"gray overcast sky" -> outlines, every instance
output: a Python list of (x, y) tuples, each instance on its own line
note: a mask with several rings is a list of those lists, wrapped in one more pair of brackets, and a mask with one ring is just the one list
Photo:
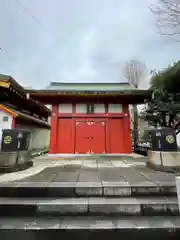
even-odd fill
[(1, 31), (0, 46), (3, 49), (0, 53), (0, 72), (6, 74), (10, 74), (23, 85), (41, 88), (45, 87), (50, 81), (69, 81), (84, 82), (93, 81), (114, 82), (123, 81), (122, 72), (122, 67), (125, 61), (135, 58), (145, 62), (149, 70), (154, 68), (159, 69), (165, 67), (173, 61), (179, 60), (179, 51), (180, 45), (166, 40), (157, 34), (153, 18), (148, 6), (156, 0), (72, 0), (21, 0), (21, 3), (28, 9), (28, 13), (14, 0), (0, 0), (0, 27)]

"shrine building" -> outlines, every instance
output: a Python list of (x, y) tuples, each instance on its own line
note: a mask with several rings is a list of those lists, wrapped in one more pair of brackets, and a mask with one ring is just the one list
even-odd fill
[(0, 149), (1, 151), (2, 137), (2, 133), (4, 129), (25, 129), (31, 131), (31, 138), (29, 148), (29, 150), (40, 150), (49, 148), (50, 128), (48, 121), (49, 116), (51, 116), (51, 110), (49, 109), (41, 103), (36, 100), (32, 99), (22, 86), (12, 77), (6, 75), (0, 74)]
[(143, 104), (146, 99), (150, 99), (151, 93), (147, 90), (140, 90), (134, 89), (127, 83), (64, 83), (52, 82), (48, 88), (43, 90), (26, 90), (32, 99), (37, 100), (52, 109), (51, 122), (50, 142), (49, 153), (52, 154), (132, 154), (132, 144), (130, 126), (130, 121), (129, 104)]

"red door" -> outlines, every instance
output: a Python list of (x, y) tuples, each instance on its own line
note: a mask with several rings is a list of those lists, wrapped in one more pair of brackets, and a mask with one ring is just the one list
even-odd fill
[(105, 153), (105, 123), (103, 122), (97, 122), (93, 121), (95, 122), (91, 122), (90, 129), (92, 130), (90, 131), (91, 137), (91, 153), (97, 154), (101, 154)]
[(60, 153), (74, 153), (74, 124), (73, 120), (69, 119), (59, 119), (58, 122), (57, 144), (57, 152)]
[(105, 124), (104, 122), (92, 121), (77, 121), (76, 124), (76, 148), (75, 153), (80, 154), (92, 153), (93, 154), (100, 154), (105, 153)]
[(90, 153), (90, 136), (89, 138), (90, 133), (90, 129), (88, 123), (84, 121), (85, 122), (81, 121), (77, 121), (76, 124), (76, 138), (75, 143), (76, 141), (75, 145), (76, 143), (75, 149), (76, 147), (75, 153), (79, 154), (83, 154)]
[(123, 153), (127, 152), (125, 150), (125, 141), (123, 129), (123, 119), (110, 119), (108, 120), (107, 129), (107, 153), (111, 153), (116, 154)]

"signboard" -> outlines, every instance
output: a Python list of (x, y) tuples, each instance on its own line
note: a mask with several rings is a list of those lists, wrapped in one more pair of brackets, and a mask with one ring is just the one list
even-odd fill
[(12, 141), (12, 137), (10, 136), (6, 136), (4, 139), (4, 143), (6, 144), (10, 144)]
[(174, 143), (175, 141), (174, 136), (172, 135), (167, 135), (166, 137), (166, 141), (170, 144)]

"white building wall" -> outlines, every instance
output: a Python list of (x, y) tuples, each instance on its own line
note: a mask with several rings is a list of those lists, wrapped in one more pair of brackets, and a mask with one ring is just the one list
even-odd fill
[(0, 111), (0, 148), (1, 150), (2, 136), (2, 130), (5, 129), (11, 129), (12, 127), (12, 125), (13, 117), (9, 114), (1, 110)]
[[(18, 128), (27, 129), (31, 131), (30, 149), (36, 149), (49, 148), (50, 138), (50, 129), (42, 128), (34, 128), (29, 126), (19, 125), (17, 123), (16, 128)], [(11, 129), (12, 127), (12, 125), (13, 117), (9, 114), (1, 110), (0, 111), (0, 149), (1, 151), (2, 135), (2, 130), (5, 129)]]
[(29, 149), (33, 150), (38, 149), (49, 148), (50, 140), (50, 129), (43, 128), (39, 128), (30, 126), (17, 124), (16, 127), (17, 128), (30, 130), (31, 132), (31, 136)]
[(180, 134), (176, 135), (176, 137), (178, 148), (180, 148)]
[[(87, 104), (83, 104), (79, 103), (81, 104), (76, 104), (76, 113), (82, 113), (86, 114), (87, 112)], [(105, 113), (105, 104), (96, 104), (95, 102), (94, 107), (94, 113)]]
[[(122, 113), (123, 111), (123, 109), (122, 104), (116, 103), (111, 103), (113, 104), (108, 104), (108, 112), (111, 113)], [(78, 103), (80, 104), (76, 104), (76, 113), (85, 113), (86, 115), (87, 111), (87, 104), (86, 104)], [(96, 104), (95, 102), (94, 107), (94, 113), (105, 113), (105, 104)]]
[(34, 128), (32, 129), (31, 130), (31, 142), (30, 149), (36, 149), (49, 148), (50, 138), (50, 129)]
[[(123, 109), (122, 104), (116, 103), (111, 103), (113, 104), (108, 104), (108, 112), (111, 113), (122, 113), (123, 111)], [(64, 104), (59, 104), (58, 111), (60, 113), (72, 113), (73, 111), (73, 107), (71, 103), (62, 103)], [(76, 113), (82, 113), (86, 114), (87, 112), (87, 104), (85, 103), (78, 103), (75, 105), (75, 109)], [(105, 104), (98, 104), (94, 103), (94, 113), (105, 113)]]
[(123, 112), (122, 105), (123, 104), (119, 104), (113, 103), (115, 104), (108, 104), (108, 112), (111, 113), (119, 113)]
[(72, 108), (73, 110), (72, 104), (66, 103), (64, 104), (59, 104), (58, 111), (60, 113), (72, 113)]
[(94, 104), (94, 113), (105, 113), (105, 104)]
[(81, 104), (76, 104), (76, 113), (82, 113), (86, 114), (87, 112), (87, 104), (83, 104), (79, 103)]

